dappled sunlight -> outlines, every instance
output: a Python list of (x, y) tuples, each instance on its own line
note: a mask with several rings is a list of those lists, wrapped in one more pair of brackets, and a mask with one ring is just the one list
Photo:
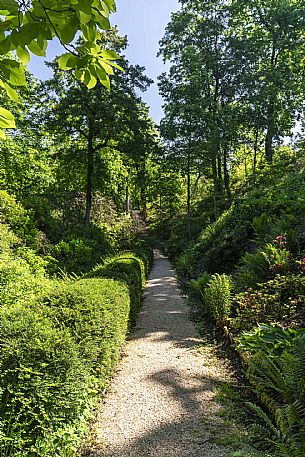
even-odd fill
[(216, 413), (220, 409), (215, 399), (214, 387), (220, 382), (215, 374), (214, 367), (210, 367), (210, 355), (198, 352), (203, 344), (189, 318), (189, 309), (179, 293), (176, 280), (167, 260), (157, 256), (154, 269), (145, 289), (143, 306), (138, 319), (136, 328), (129, 340), (118, 375), (101, 411), (97, 427), (95, 445), (85, 451), (84, 456), (101, 457), (198, 457), (205, 456), (222, 457), (226, 455), (223, 447), (213, 444), (211, 430), (202, 423), (207, 414), (212, 416), (210, 423), (218, 427), (220, 420)]

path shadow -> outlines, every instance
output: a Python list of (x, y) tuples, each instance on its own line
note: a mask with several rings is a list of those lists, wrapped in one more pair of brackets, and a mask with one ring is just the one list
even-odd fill
[(210, 391), (220, 382), (215, 379), (202, 376), (193, 376), (192, 383), (193, 387), (188, 387), (178, 371), (171, 369), (160, 371), (149, 377), (150, 380), (165, 387), (170, 401), (179, 406), (179, 413), (176, 420), (164, 419), (164, 414), (160, 414), (162, 419), (151, 428), (141, 430), (138, 438), (125, 441), (122, 445), (112, 446), (103, 445), (84, 449), (82, 453), (83, 457), (223, 457), (227, 455), (227, 449), (212, 442), (215, 435), (223, 433), (220, 419), (215, 413), (216, 405), (213, 406), (214, 414), (210, 416), (209, 411), (211, 400), (207, 400), (203, 403), (196, 398), (200, 393)]

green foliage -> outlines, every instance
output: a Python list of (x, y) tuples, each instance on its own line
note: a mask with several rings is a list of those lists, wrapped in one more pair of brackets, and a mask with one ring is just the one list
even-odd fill
[(276, 456), (293, 456), (298, 457), (304, 454), (305, 412), (304, 406), (305, 398), (305, 383), (304, 372), (305, 350), (305, 332), (303, 328), (296, 332), (272, 327), (264, 326), (249, 334), (245, 334), (241, 340), (242, 347), (252, 352), (247, 371), (247, 376), (259, 398), (266, 408), (269, 415), (259, 407), (255, 405), (251, 405), (264, 425), (256, 427), (264, 441), (274, 451)]
[(283, 325), (296, 327), (304, 322), (304, 298), (305, 292), (303, 275), (295, 275), (291, 274), (286, 276), (276, 275), (275, 278), (257, 285), (256, 290), (249, 289), (233, 297), (233, 305), (236, 310), (236, 315), (231, 325), (236, 329), (250, 329), (253, 325), (263, 322), (281, 322)]
[(30, 217), (30, 213), (24, 209), (20, 203), (16, 201), (16, 200), (13, 196), (9, 195), (6, 191), (0, 190), (0, 224), (5, 224), (9, 226), (17, 236), (26, 241), (31, 245), (35, 246), (37, 242), (38, 231), (35, 227)]
[(304, 329), (295, 329), (289, 328), (285, 329), (279, 326), (264, 324), (259, 324), (250, 331), (246, 332), (242, 332), (241, 336), (237, 340), (239, 348), (253, 354), (262, 350), (270, 357), (275, 357), (282, 354), (282, 352), (291, 346), (295, 338), (301, 337), (304, 333)]
[(1, 428), (0, 445), (0, 455), (27, 457), (73, 456), (78, 446), (81, 435), (86, 429), (86, 424), (96, 400), (97, 393), (105, 387), (119, 355), (120, 348), (125, 337), (129, 318), (130, 304), (129, 292), (126, 285), (112, 279), (93, 278), (59, 283), (47, 295), (27, 304), (14, 304), (0, 308), (0, 342), (2, 349), (2, 355), (0, 363), (0, 382), (1, 386), (0, 407)]
[(97, 242), (91, 241), (87, 239), (78, 238), (66, 241), (62, 240), (51, 248), (50, 253), (58, 262), (57, 267), (68, 273), (80, 274), (91, 269), (100, 259), (101, 249)]
[(175, 265), (177, 273), (181, 279), (184, 279), (189, 280), (192, 276), (193, 271), (192, 264), (192, 254), (190, 250), (185, 250), (177, 259)]
[(43, 304), (50, 310), (49, 316), (59, 328), (63, 325), (67, 328), (78, 346), (80, 357), (86, 365), (88, 370), (94, 377), (99, 389), (104, 387), (118, 357), (119, 350), (125, 337), (129, 315), (130, 304), (127, 286), (111, 279), (91, 278), (93, 279), (82, 279), (75, 282), (60, 285), (57, 289), (43, 300)]
[(276, 273), (282, 275), (286, 273), (289, 267), (290, 255), (289, 251), (274, 244), (269, 243), (262, 249), (260, 249), (253, 253), (247, 252), (243, 258), (237, 271), (236, 279), (238, 286), (242, 289), (245, 287), (255, 287), (259, 281), (268, 279)]
[(204, 296), (205, 289), (206, 289), (211, 280), (211, 276), (206, 272), (199, 276), (196, 280), (194, 279), (193, 279), (189, 281), (189, 285), (193, 294), (195, 295), (197, 299), (203, 298)]
[[(47, 440), (54, 453), (48, 455), (59, 455), (62, 446), (66, 445), (65, 438), (69, 426), (80, 420), (86, 406), (90, 383), (85, 365), (79, 356), (78, 348), (68, 330), (63, 327), (55, 329), (51, 321), (46, 317), (44, 308), (34, 310), (25, 305), (21, 304), (0, 308), (1, 327), (0, 331), (1, 351), (0, 374), (1, 393), (0, 402), (1, 431), (0, 446), (0, 453), (4, 456), (27, 456), (34, 455), (46, 457), (48, 454), (40, 452), (39, 448), (45, 447)], [(71, 428), (72, 434), (77, 434), (76, 429)]]
[(231, 278), (224, 274), (222, 275), (216, 274), (212, 276), (210, 281), (206, 283), (206, 287), (203, 292), (203, 304), (209, 308), (214, 318), (218, 325), (223, 326), (225, 321), (228, 317), (230, 313), (231, 309), (232, 297), (232, 282)]
[[(46, 50), (49, 41), (57, 37), (62, 45), (68, 52), (59, 57), (58, 64), (62, 69), (74, 71), (75, 77), (89, 88), (94, 87), (98, 80), (106, 87), (110, 88), (109, 74), (113, 74), (113, 67), (120, 68), (114, 61), (119, 57), (114, 51), (109, 51), (101, 48), (97, 41), (101, 39), (100, 30), (108, 30), (110, 26), (108, 18), (110, 13), (116, 9), (115, 0), (107, 0), (103, 2), (96, 1), (90, 4), (84, 2), (66, 1), (48, 1), (42, 6), (39, 2), (35, 2), (21, 6), (14, 0), (4, 2), (0, 7), (2, 12), (0, 45), (0, 55), (5, 57), (0, 60), (0, 84), (2, 91), (15, 101), (19, 100), (15, 88), (26, 85), (24, 68), (30, 59), (30, 53), (40, 56), (46, 56)], [(0, 128), (15, 128), (14, 118), (9, 111), (1, 106), (0, 111)], [(72, 43), (78, 31), (82, 33), (83, 41), (76, 46)], [(13, 59), (7, 55), (11, 51), (15, 51), (19, 61)], [(1, 130), (1, 139), (5, 138), (4, 130)]]
[(7, 252), (0, 255), (0, 298), (2, 307), (17, 302), (24, 302), (24, 300), (31, 300), (40, 295), (47, 292), (52, 286), (52, 281), (47, 277), (46, 269), (48, 265), (47, 261), (38, 256), (32, 251), (28, 249), (21, 249), (14, 254)]
[(129, 290), (131, 307), (130, 310), (130, 319), (131, 323), (134, 323), (138, 311), (142, 302), (142, 291), (145, 281), (145, 264), (140, 258), (131, 252), (127, 252), (106, 260), (103, 265), (98, 265), (85, 277), (92, 278), (110, 278), (118, 280), (127, 285)]

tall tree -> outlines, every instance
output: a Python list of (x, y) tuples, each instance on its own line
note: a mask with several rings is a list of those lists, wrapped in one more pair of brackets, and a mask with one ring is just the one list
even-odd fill
[[(103, 151), (110, 150), (117, 151), (120, 143), (129, 137), (129, 132), (138, 114), (138, 108), (139, 100), (136, 94), (136, 89), (145, 90), (152, 81), (143, 74), (144, 68), (130, 65), (127, 60), (123, 60), (124, 72), (114, 71), (112, 78), (113, 83), (110, 92), (98, 82), (95, 87), (90, 90), (76, 80), (71, 75), (61, 71), (54, 62), (54, 78), (44, 84), (45, 101), (50, 107), (48, 119), (56, 135), (57, 141), (69, 141), (73, 148), (62, 147), (64, 156), (67, 151), (75, 157), (75, 151), (82, 157), (77, 159), (78, 164), (83, 163), (83, 170), (86, 176), (85, 180), (86, 194), (86, 213), (85, 220), (86, 224), (90, 224), (90, 217), (93, 191), (99, 181), (99, 188), (102, 188), (100, 177), (105, 177), (105, 165), (103, 168)], [(115, 30), (103, 36), (103, 40), (108, 42), (109, 47), (115, 49), (123, 49), (126, 45), (126, 41), (117, 36)]]
[(234, 0), (232, 4), (231, 13), (230, 33), (234, 44), (236, 59), (238, 60), (243, 89), (242, 99), (251, 108), (256, 139), (259, 129), (263, 128), (265, 136), (265, 156), (267, 161), (271, 163), (273, 159), (273, 151), (275, 140), (290, 134), (298, 114), (303, 108), (303, 95), (302, 91), (303, 79), (303, 68), (305, 37), (305, 24), (304, 3), (300, 0), (256, 0), (250, 1), (246, 0), (238, 1)]

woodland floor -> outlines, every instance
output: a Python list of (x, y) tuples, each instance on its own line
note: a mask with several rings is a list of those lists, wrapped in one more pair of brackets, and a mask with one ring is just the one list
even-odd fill
[(135, 330), (125, 346), (123, 356), (108, 392), (101, 404), (90, 438), (83, 452), (83, 456), (98, 457), (218, 457), (231, 455), (232, 448), (226, 441), (227, 435), (234, 426), (232, 420), (225, 419), (221, 412), (222, 408), (217, 399), (217, 387), (233, 382), (228, 366), (216, 356), (216, 349), (198, 336), (195, 326), (189, 316), (189, 308), (179, 291), (173, 270), (168, 260), (156, 250), (154, 266), (144, 293), (144, 302)]

